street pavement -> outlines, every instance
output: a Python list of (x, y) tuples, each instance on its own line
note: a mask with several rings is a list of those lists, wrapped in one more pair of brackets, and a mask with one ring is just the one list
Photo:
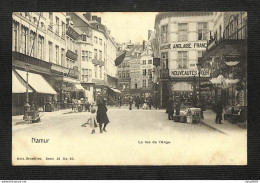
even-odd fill
[[(167, 115), (164, 110), (146, 110), (134, 108), (130, 111), (126, 105), (120, 108), (114, 107), (108, 107), (108, 115), (110, 122), (107, 127), (107, 132), (101, 134), (97, 128), (95, 134), (91, 134), (91, 129), (87, 124), (87, 127), (81, 127), (82, 124), (86, 122), (90, 114), (89, 112), (73, 113), (70, 109), (62, 110), (44, 114), (39, 123), (30, 124), (24, 123), (21, 116), (13, 116), (13, 164), (16, 165), (193, 165), (246, 164), (247, 160), (247, 147), (246, 130), (244, 129), (229, 126), (229, 130), (222, 129), (226, 133), (221, 133), (213, 128), (203, 124), (196, 124), (178, 123), (167, 119)], [(19, 157), (40, 157), (42, 160), (35, 161), (16, 160)], [(42, 143), (38, 144), (32, 143), (32, 138), (46, 139), (50, 139), (47, 144)], [(212, 123), (213, 114), (205, 112), (204, 114), (206, 123)], [(73, 159), (71, 160), (56, 160), (57, 157), (64, 157)], [(45, 160), (45, 158), (55, 158), (51, 161)], [(220, 128), (225, 128), (225, 122)]]

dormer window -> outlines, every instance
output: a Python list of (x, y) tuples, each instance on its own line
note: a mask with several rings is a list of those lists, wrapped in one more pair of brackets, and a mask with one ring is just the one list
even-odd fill
[(85, 41), (87, 41), (87, 37), (84, 33), (82, 36), (82, 40)]

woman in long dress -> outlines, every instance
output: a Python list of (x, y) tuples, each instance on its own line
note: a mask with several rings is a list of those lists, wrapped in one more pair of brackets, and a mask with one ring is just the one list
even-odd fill
[[(97, 118), (96, 116), (97, 120), (98, 124), (99, 122), (100, 133), (107, 132), (106, 129), (106, 127), (109, 122), (109, 120), (107, 114), (107, 107), (106, 107), (104, 99), (101, 99), (99, 103), (98, 101)], [(104, 123), (104, 127), (103, 125)]]

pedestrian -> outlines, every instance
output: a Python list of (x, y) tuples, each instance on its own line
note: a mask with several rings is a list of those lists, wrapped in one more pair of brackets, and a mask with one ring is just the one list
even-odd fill
[(150, 111), (151, 109), (152, 103), (152, 99), (150, 95), (148, 98), (148, 104)]
[(147, 104), (147, 100), (148, 99), (144, 98), (143, 109), (146, 109), (146, 111), (148, 107)]
[[(99, 122), (100, 133), (107, 132), (106, 129), (106, 127), (109, 122), (109, 120), (107, 114), (107, 108), (105, 104), (105, 100), (101, 99), (98, 103), (97, 115), (96, 116), (98, 124)], [(104, 127), (103, 125), (104, 123)]]
[(138, 110), (140, 106), (140, 97), (138, 95), (136, 98), (136, 106)]
[(118, 103), (119, 109), (121, 106), (121, 99), (122, 101), (121, 96), (119, 96), (118, 99)]
[(130, 95), (129, 100), (129, 110), (132, 110), (133, 99)]
[(171, 97), (170, 97), (168, 101), (167, 100), (167, 104), (166, 113), (168, 113), (168, 120), (173, 120), (174, 108), (174, 103)]
[(223, 110), (221, 101), (219, 101), (216, 106), (216, 116), (215, 123), (218, 124), (222, 124), (221, 119), (222, 121), (222, 114)]
[(92, 130), (91, 133), (92, 134), (93, 134), (95, 133), (95, 129), (97, 126), (96, 111), (93, 107), (91, 110), (91, 112), (90, 116), (88, 120), (88, 121)]

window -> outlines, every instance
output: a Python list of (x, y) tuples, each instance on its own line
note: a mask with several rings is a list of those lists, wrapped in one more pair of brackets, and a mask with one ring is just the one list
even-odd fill
[(95, 78), (97, 78), (97, 65), (93, 66), (95, 67)]
[(219, 41), (222, 37), (222, 28), (220, 24), (219, 29)]
[(63, 49), (61, 49), (61, 65), (65, 67), (65, 50)]
[(21, 42), (21, 52), (24, 54), (26, 54), (27, 50), (27, 46), (28, 32), (28, 28), (27, 28), (23, 26), (22, 25), (22, 29), (21, 32), (22, 30), (21, 37), (22, 37)]
[(32, 31), (30, 31), (30, 35), (29, 50), (29, 55), (33, 57), (37, 56), (36, 55), (36, 48), (35, 50), (36, 45), (35, 45), (34, 41), (36, 37), (36, 33)]
[(152, 64), (152, 60), (148, 60), (148, 64)]
[(88, 51), (83, 51), (82, 49), (82, 61), (88, 61)]
[(202, 56), (205, 51), (198, 51), (198, 58), (201, 57), (202, 57)]
[(125, 67), (125, 63), (122, 63), (122, 67)]
[(56, 30), (55, 32), (58, 36), (59, 34), (59, 19), (60, 18), (56, 17), (56, 26), (55, 24)]
[(121, 72), (118, 72), (118, 77), (121, 78)]
[(143, 69), (143, 76), (146, 76), (146, 69)]
[(49, 17), (50, 23), (49, 28), (52, 32), (53, 28), (53, 13), (51, 12), (49, 12)]
[(92, 52), (89, 52), (89, 61), (93, 60), (92, 59)]
[(55, 60), (56, 58), (56, 63), (59, 64), (59, 46), (56, 45), (55, 47), (56, 53)]
[(48, 43), (49, 47), (49, 62), (52, 62), (53, 55), (52, 48), (53, 50), (52, 46), (52, 42), (49, 41)]
[(65, 24), (62, 20), (62, 38), (65, 38)]
[(18, 39), (19, 27), (19, 23), (15, 22), (13, 22), (13, 51), (18, 51)]
[(97, 49), (94, 49), (94, 59), (98, 60), (97, 59)]
[(165, 26), (161, 26), (161, 43), (166, 43), (167, 41), (168, 27), (168, 25), (163, 25)]
[(122, 72), (122, 78), (125, 78), (125, 72)]
[(91, 81), (92, 79), (92, 70), (90, 69), (82, 69), (82, 80), (85, 82)]
[(188, 32), (188, 24), (186, 23), (179, 23), (178, 25), (179, 37), (179, 41), (187, 41), (188, 39), (188, 35), (187, 37), (188, 33), (187, 30)]
[(151, 77), (152, 77), (152, 69), (148, 69), (148, 76)]
[(126, 63), (126, 67), (130, 67), (130, 62), (128, 60)]
[(143, 87), (146, 87), (146, 79), (144, 79), (143, 82)]
[(188, 59), (187, 55), (187, 51), (179, 51), (178, 53), (178, 57), (179, 69), (186, 69), (187, 67), (187, 63)]
[(129, 71), (126, 71), (126, 78), (129, 78), (130, 76), (130, 75)]
[(102, 39), (99, 39), (99, 44), (102, 45)]
[(38, 57), (39, 59), (43, 59), (43, 51), (44, 47), (43, 49), (44, 41), (44, 37), (43, 37), (39, 35), (38, 38), (38, 48), (37, 46), (38, 49), (37, 54), (38, 52)]
[(102, 51), (99, 50), (99, 60), (102, 61)]
[(143, 65), (146, 65), (146, 60), (143, 60)]
[(162, 60), (161, 58), (162, 62), (162, 69), (168, 69), (168, 53), (166, 52), (165, 52), (161, 53)]
[(82, 35), (82, 39), (83, 41), (87, 41), (87, 36), (86, 35)]
[(102, 66), (100, 66), (100, 77), (102, 80)]
[(207, 26), (207, 22), (203, 22), (205, 23), (198, 23), (198, 40), (207, 40), (207, 34), (208, 30)]
[(94, 39), (94, 43), (98, 44), (97, 43), (97, 37), (95, 35)]

